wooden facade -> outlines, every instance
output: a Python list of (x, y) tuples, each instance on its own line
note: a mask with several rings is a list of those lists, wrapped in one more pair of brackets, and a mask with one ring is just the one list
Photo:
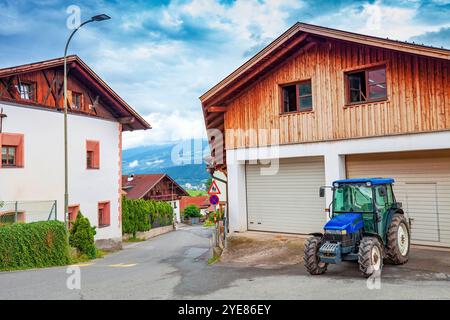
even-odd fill
[[(379, 38), (365, 37), (355, 42), (350, 39), (354, 34), (349, 33), (349, 41), (344, 38), (346, 33), (339, 31), (339, 38), (333, 34), (325, 36), (329, 29), (318, 27), (310, 28), (317, 34), (309, 34), (309, 43), (282, 58), (277, 65), (261, 76), (254, 75), (244, 87), (239, 88), (239, 93), (228, 99), (223, 98), (215, 99), (214, 95), (218, 96), (227, 88), (225, 84), (219, 84), (216, 93), (211, 93), (212, 89), (201, 98), (203, 104), (206, 124), (209, 129), (213, 123), (218, 127), (223, 126), (225, 133), (225, 147), (229, 149), (261, 146), (273, 144), (290, 144), (403, 134), (450, 130), (450, 51), (439, 49), (441, 56), (436, 55), (436, 48), (425, 47), (408, 44), (406, 49), (400, 41), (397, 50), (390, 40), (384, 45), (376, 43)], [(387, 98), (377, 102), (355, 104), (349, 105), (346, 101), (346, 87), (345, 74), (350, 71), (369, 68), (376, 66), (386, 66)], [(281, 114), (282, 93), (281, 86), (310, 79), (312, 83), (313, 111)], [(225, 108), (224, 112), (215, 117), (209, 112), (211, 100), (216, 107)], [(293, 38), (305, 38), (305, 28), (302, 24)], [(227, 91), (234, 85), (231, 81)]]
[[(83, 62), (76, 56), (69, 56), (68, 61), (68, 90), (67, 99), (68, 111), (72, 113), (118, 121), (123, 124), (124, 131), (129, 130), (150, 128), (147, 122), (130, 107)], [(54, 59), (46, 61), (10, 68), (0, 69), (0, 101), (59, 111), (63, 110), (64, 106), (63, 89), (63, 59)], [(32, 99), (23, 99), (18, 89), (20, 84), (27, 84), (32, 86)], [(73, 93), (80, 97), (80, 102), (78, 108), (72, 100)]]
[(167, 174), (133, 174), (131, 175), (126, 175), (122, 176), (122, 188), (125, 193), (127, 198), (132, 199), (140, 199), (160, 201), (167, 201), (180, 200), (181, 197), (188, 196), (187, 192)]

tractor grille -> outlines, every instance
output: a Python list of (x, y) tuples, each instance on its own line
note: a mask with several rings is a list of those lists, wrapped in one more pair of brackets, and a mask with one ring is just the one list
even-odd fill
[(348, 234), (346, 235), (329, 234), (325, 233), (324, 237), (324, 241), (333, 242), (339, 242), (341, 243), (343, 247), (352, 246), (353, 244), (352, 237), (353, 236)]

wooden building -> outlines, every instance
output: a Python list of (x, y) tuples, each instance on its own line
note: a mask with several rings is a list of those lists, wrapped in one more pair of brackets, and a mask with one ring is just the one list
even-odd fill
[(165, 201), (171, 204), (177, 221), (180, 222), (180, 199), (185, 196), (189, 196), (187, 192), (174, 180), (166, 174), (131, 174), (122, 176), (122, 188), (125, 193), (125, 196), (130, 199), (140, 199), (160, 201)]
[(298, 22), (278, 38), (202, 96), (201, 100), (212, 153), (219, 167), (228, 174), (230, 228), (235, 231), (254, 230), (300, 233), (320, 231), (325, 221), (324, 209), (331, 201), (331, 192), (324, 200), (318, 197), (317, 188), (338, 179), (366, 176), (388, 176), (396, 179), (397, 198), (401, 201), (413, 222), (412, 237), (414, 243), (450, 247), (450, 50), (358, 34)]

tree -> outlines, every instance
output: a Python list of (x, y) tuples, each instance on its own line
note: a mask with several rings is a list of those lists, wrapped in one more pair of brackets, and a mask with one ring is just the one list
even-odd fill
[(94, 240), (94, 237), (96, 233), (95, 228), (91, 226), (89, 220), (85, 217), (79, 212), (76, 219), (71, 228), (69, 238), (69, 243), (72, 247), (77, 248), (79, 252), (85, 254), (90, 258), (96, 258), (96, 248)]
[(188, 205), (184, 210), (184, 216), (187, 217), (193, 218), (197, 217), (201, 217), (200, 210), (197, 206), (193, 205)]

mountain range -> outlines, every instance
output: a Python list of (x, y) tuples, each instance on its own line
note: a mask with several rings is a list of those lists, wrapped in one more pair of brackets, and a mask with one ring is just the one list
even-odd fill
[(202, 139), (188, 140), (139, 147), (123, 150), (122, 159), (122, 174), (166, 173), (178, 183), (186, 188), (201, 189), (209, 176), (206, 170), (206, 165), (203, 160), (204, 155), (209, 154), (209, 150), (207, 140)]

